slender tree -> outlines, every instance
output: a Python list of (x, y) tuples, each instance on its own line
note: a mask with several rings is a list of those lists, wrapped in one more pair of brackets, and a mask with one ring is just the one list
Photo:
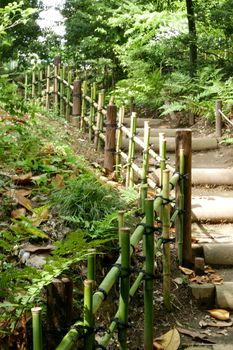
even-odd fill
[(189, 66), (190, 72), (190, 76), (193, 77), (195, 76), (197, 69), (197, 39), (196, 26), (195, 17), (194, 4), (193, 0), (186, 0), (186, 5), (188, 22), (189, 38), (189, 57), (190, 61)]

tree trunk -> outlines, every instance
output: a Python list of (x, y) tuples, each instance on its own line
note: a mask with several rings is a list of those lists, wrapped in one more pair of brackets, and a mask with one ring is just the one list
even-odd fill
[(195, 76), (197, 68), (197, 39), (196, 28), (195, 17), (193, 0), (186, 0), (187, 17), (188, 21), (189, 39), (189, 57), (190, 61), (189, 62), (190, 76), (193, 77)]

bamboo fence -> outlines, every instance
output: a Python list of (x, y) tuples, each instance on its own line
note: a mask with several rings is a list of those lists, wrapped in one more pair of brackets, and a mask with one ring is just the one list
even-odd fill
[[(153, 311), (154, 298), (153, 294), (155, 277), (154, 270), (155, 254), (162, 249), (163, 255), (163, 294), (164, 304), (167, 309), (171, 311), (170, 278), (170, 244), (176, 239), (179, 263), (192, 264), (191, 241), (191, 131), (185, 129), (177, 130), (176, 137), (176, 167), (167, 164), (166, 145), (166, 139), (164, 134), (160, 135), (160, 151), (157, 155), (150, 145), (150, 126), (147, 120), (144, 126), (144, 140), (140, 139), (136, 134), (137, 120), (137, 113), (132, 110), (129, 129), (124, 123), (125, 110), (124, 106), (118, 110), (112, 98), (105, 108), (105, 91), (97, 89), (97, 84), (88, 85), (86, 81), (75, 80), (75, 74), (67, 67), (58, 64), (53, 67), (49, 65), (43, 69), (34, 70), (31, 75), (25, 74), (25, 98), (39, 99), (44, 105), (47, 110), (52, 110), (64, 116), (73, 124), (83, 131), (87, 132), (89, 141), (93, 143), (95, 150), (104, 150), (104, 165), (106, 172), (115, 172), (117, 179), (122, 181), (124, 171), (126, 187), (134, 186), (137, 177), (141, 183), (140, 191), (141, 195), (140, 206), (144, 216), (142, 220), (132, 233), (124, 224), (124, 212), (120, 212), (118, 218), (120, 255), (94, 293), (96, 282), (96, 252), (92, 250), (88, 252), (88, 267), (86, 279), (84, 283), (84, 299), (83, 320), (75, 322), (56, 348), (58, 350), (67, 350), (75, 347), (79, 338), (84, 336), (84, 349), (106, 349), (115, 331), (118, 331), (119, 348), (123, 350), (127, 349), (129, 307), (132, 300), (139, 287), (143, 284), (144, 294), (144, 349), (149, 350), (153, 349), (154, 326)], [(119, 281), (119, 306), (114, 318), (95, 346), (95, 333), (98, 332), (96, 314), (112, 288)], [(41, 331), (41, 318), (37, 311), (33, 310), (33, 328), (34, 350), (42, 350)], [(140, 241), (143, 245), (144, 259), (143, 266), (134, 271), (131, 265), (131, 256)], [(160, 166), (161, 177), (158, 184), (148, 176), (149, 160)], [(141, 151), (143, 156), (140, 164), (135, 161), (136, 145)], [(129, 142), (128, 151), (122, 149), (123, 137), (128, 138)], [(148, 188), (154, 191), (154, 198), (147, 198)], [(171, 237), (171, 227), (176, 224), (176, 232), (175, 237)]]

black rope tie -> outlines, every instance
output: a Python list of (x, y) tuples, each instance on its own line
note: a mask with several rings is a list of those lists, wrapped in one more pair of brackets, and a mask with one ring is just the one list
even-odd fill
[(174, 208), (176, 212), (177, 210), (179, 214), (180, 213), (185, 214), (186, 212), (186, 210), (185, 209), (181, 209), (181, 208), (176, 207)]
[(105, 151), (115, 153), (115, 148), (108, 148), (106, 149), (105, 150)]
[(126, 278), (130, 276), (132, 271), (131, 268), (128, 268), (122, 267), (122, 265), (118, 263), (116, 263), (111, 266), (113, 267), (117, 267), (120, 272), (120, 275), (118, 275), (122, 278)]
[(106, 291), (102, 288), (99, 287), (96, 291), (97, 292), (101, 292), (104, 296), (104, 302), (106, 300), (108, 295)]
[(127, 329), (131, 327), (129, 323), (125, 323), (127, 324), (121, 322), (119, 319), (120, 318), (114, 318), (113, 317), (112, 322), (114, 321), (116, 323), (118, 331), (120, 329)]
[(100, 344), (97, 344), (95, 347), (95, 349), (99, 350), (100, 349), (106, 350), (108, 349), (104, 346)]
[(145, 229), (143, 234), (145, 235), (154, 234), (155, 230), (155, 227), (153, 226), (151, 226), (145, 223), (140, 223), (136, 226), (138, 227), (139, 226), (145, 227), (143, 228)]
[(160, 198), (161, 198), (163, 202), (162, 205), (171, 204), (169, 203), (174, 203), (175, 201), (175, 199), (174, 198), (170, 199), (171, 198), (165, 198), (161, 195), (157, 196), (155, 196), (155, 199)]
[(160, 241), (164, 244), (175, 242), (175, 238), (169, 238), (159, 237), (158, 240), (162, 240)]
[(75, 97), (82, 98), (82, 94), (78, 93), (76, 93), (74, 94), (73, 92), (72, 96)]
[(112, 123), (106, 123), (105, 126), (111, 128), (116, 128), (116, 130), (118, 125), (116, 123), (110, 124)]

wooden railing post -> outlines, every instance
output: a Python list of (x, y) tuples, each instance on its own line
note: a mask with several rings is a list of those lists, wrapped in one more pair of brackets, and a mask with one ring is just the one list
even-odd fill
[(116, 122), (117, 114), (117, 108), (114, 104), (110, 104), (107, 106), (106, 127), (106, 135), (105, 146), (104, 163), (104, 167), (106, 172), (109, 173), (114, 171), (115, 162), (116, 144), (116, 130), (117, 126)]
[[(183, 265), (187, 266), (191, 266), (193, 262), (192, 259), (191, 236), (191, 188), (192, 184), (191, 179), (192, 153), (192, 131), (189, 129), (177, 129), (176, 134), (176, 172), (180, 172), (180, 149), (184, 149), (184, 175), (182, 175), (184, 179), (184, 194), (184, 206), (185, 214), (183, 220)], [(176, 187), (176, 206), (179, 207), (179, 183)], [(176, 235), (179, 231), (179, 219), (176, 222)]]
[(36, 79), (35, 70), (33, 70), (32, 73), (32, 99), (34, 99), (36, 95), (36, 91), (35, 87), (36, 83)]
[(222, 119), (221, 114), (222, 106), (222, 102), (221, 100), (217, 100), (216, 103), (215, 118), (216, 116), (216, 137), (221, 137), (222, 135)]
[(79, 81), (74, 81), (73, 86), (73, 98), (72, 117), (72, 123), (80, 127), (81, 108), (82, 94), (82, 85), (81, 80), (77, 80)]

